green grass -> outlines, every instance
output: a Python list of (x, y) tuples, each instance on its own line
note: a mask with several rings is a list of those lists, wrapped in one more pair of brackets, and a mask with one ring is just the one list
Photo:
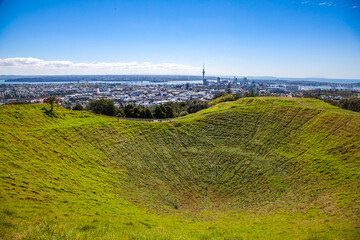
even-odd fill
[(0, 106), (0, 238), (9, 239), (195, 239), (360, 239), (359, 223), (360, 209), (359, 187), (360, 173), (360, 114), (340, 109), (317, 100), (284, 98), (246, 98), (233, 102), (226, 102), (170, 122), (159, 123), (126, 121), (57, 107), (55, 117), (49, 117), (45, 112), (46, 105), (18, 105)]

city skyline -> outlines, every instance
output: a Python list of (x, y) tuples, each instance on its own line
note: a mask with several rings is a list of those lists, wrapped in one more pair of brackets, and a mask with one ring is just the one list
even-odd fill
[(118, 74), (154, 74), (199, 75), (205, 63), (207, 75), (216, 76), (264, 76), (306, 78), (339, 78), (360, 79), (360, 1), (297, 1), (222, 1), (85, 1), (52, 1), (2, 0), (0, 7), (0, 75), (16, 74), (21, 75)]

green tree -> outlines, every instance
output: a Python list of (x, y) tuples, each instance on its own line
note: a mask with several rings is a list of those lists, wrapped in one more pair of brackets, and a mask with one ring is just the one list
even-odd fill
[(99, 114), (107, 115), (108, 116), (115, 116), (117, 110), (115, 106), (113, 101), (105, 98), (101, 98), (103, 99), (95, 100), (91, 100), (88, 105), (88, 109), (93, 112)]
[(243, 96), (240, 94), (233, 94), (235, 100), (237, 100), (241, 98)]
[(360, 98), (354, 97), (350, 97), (352, 98), (344, 98), (339, 101), (338, 106), (344, 109), (350, 110), (353, 111), (360, 112)]
[(120, 107), (117, 109), (116, 116), (119, 117), (125, 117), (125, 115), (124, 111), (122, 107)]
[(78, 103), (71, 109), (74, 110), (80, 110), (80, 111), (84, 109), (84, 107), (79, 103)]
[(207, 107), (209, 106), (207, 101), (199, 100), (194, 100), (194, 102), (193, 100), (189, 106), (188, 105), (187, 112), (190, 113), (194, 113), (203, 109), (209, 108)]
[(173, 118), (174, 116), (174, 112), (171, 106), (165, 106), (165, 107), (164, 111), (165, 109), (165, 114), (166, 116), (164, 117), (169, 118)]
[(141, 107), (134, 106), (131, 111), (131, 114), (133, 118), (141, 118), (142, 116), (142, 112), (140, 108)]
[(259, 95), (258, 92), (257, 92), (252, 89), (250, 90), (249, 91), (245, 93), (245, 97), (255, 97)]
[(44, 100), (45, 103), (49, 103), (51, 107), (50, 112), (51, 115), (55, 114), (54, 113), (53, 108), (54, 110), (54, 106), (55, 102), (57, 105), (60, 101), (61, 100), (55, 97), (56, 96), (52, 96)]
[(231, 94), (232, 92), (231, 85), (229, 82), (225, 91), (227, 94)]
[(155, 107), (154, 116), (154, 117), (158, 119), (161, 118), (165, 118), (166, 115), (165, 114), (164, 107), (161, 105), (159, 105)]
[(132, 110), (134, 106), (131, 104), (129, 104), (125, 106), (124, 109), (124, 113), (125, 117), (133, 117), (133, 112)]
[(224, 96), (227, 94), (224, 92), (220, 92), (216, 94), (215, 94), (212, 99), (213, 99), (213, 100)]
[(150, 108), (146, 108), (144, 112), (144, 118), (154, 118), (154, 117), (150, 110), (148, 109)]

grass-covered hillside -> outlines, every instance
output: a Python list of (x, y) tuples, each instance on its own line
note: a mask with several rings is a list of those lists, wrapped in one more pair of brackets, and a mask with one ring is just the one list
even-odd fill
[(360, 114), (340, 109), (314, 99), (264, 98), (246, 98), (233, 102), (226, 102), (170, 122), (134, 122), (55, 107), (55, 117), (47, 116), (45, 108), (49, 109), (49, 105), (18, 105), (0, 106), (0, 239), (238, 239), (360, 239)]

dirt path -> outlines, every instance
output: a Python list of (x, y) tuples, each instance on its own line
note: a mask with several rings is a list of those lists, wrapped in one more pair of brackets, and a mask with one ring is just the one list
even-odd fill
[(134, 118), (118, 117), (117, 117), (118, 119), (130, 121), (143, 122), (159, 122), (157, 123), (164, 122), (172, 122), (175, 120), (173, 119), (163, 119), (165, 120), (159, 119), (150, 119)]
[(327, 110), (327, 111), (329, 110), (325, 109), (319, 107), (306, 104), (301, 101), (297, 99), (295, 99), (299, 104), (303, 106), (308, 107), (316, 108), (322, 110)]
[(340, 113), (352, 115), (358, 115), (358, 113), (357, 112), (345, 111), (338, 111), (330, 109), (327, 109), (316, 106), (314, 106), (304, 103), (298, 99), (294, 99), (301, 105), (307, 107), (315, 108), (320, 110), (336, 113)]

